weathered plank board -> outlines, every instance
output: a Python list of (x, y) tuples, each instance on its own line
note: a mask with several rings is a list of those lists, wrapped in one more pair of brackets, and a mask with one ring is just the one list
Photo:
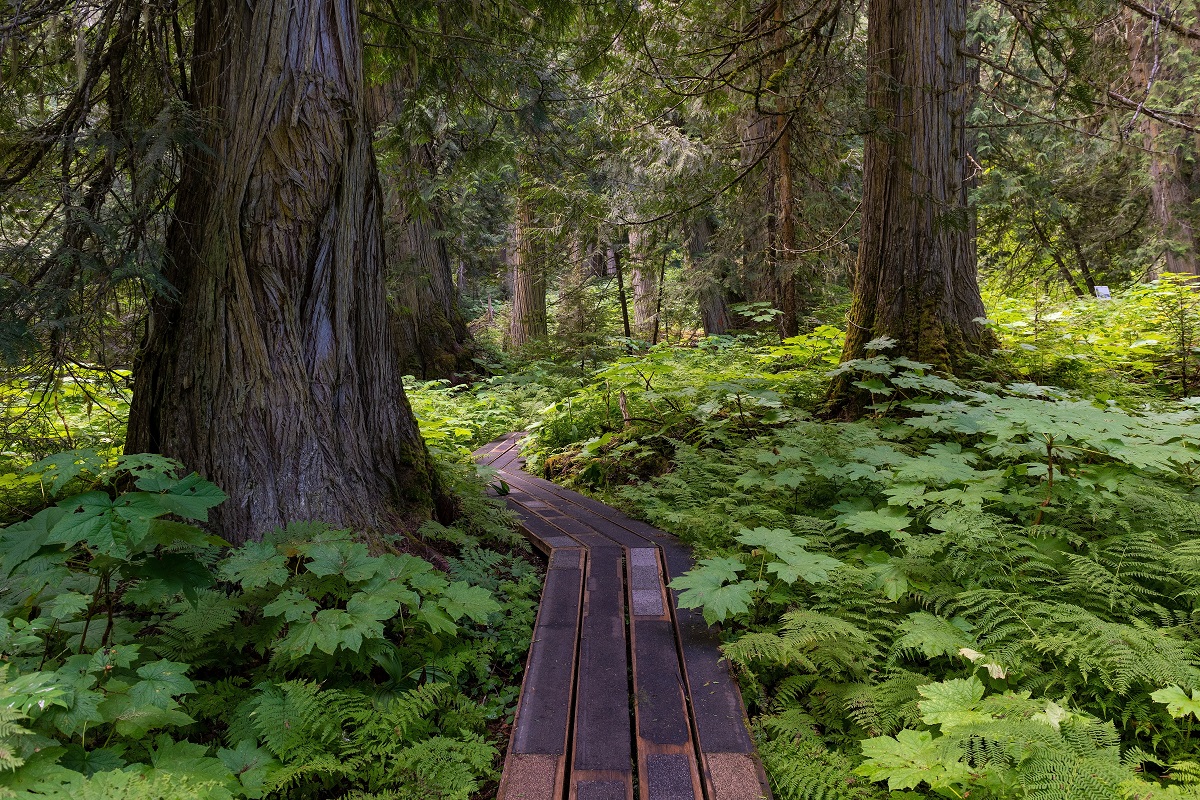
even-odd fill
[(507, 800), (560, 800), (567, 780), (572, 704), (587, 551), (577, 548), (558, 548), (551, 554), (534, 630), (534, 639), (527, 662), (505, 769), (498, 797)]
[(632, 798), (632, 761), (629, 710), (630, 705), (623, 583), (623, 554), (618, 547), (589, 547), (576, 684), (576, 702), (569, 797), (575, 798), (597, 790), (589, 785), (621, 783), (626, 789), (624, 798)]
[[(505, 436), (476, 452), (481, 463), (489, 463), (510, 489), (505, 500), (534, 546), (552, 558), (499, 796), (508, 800), (632, 800), (635, 785), (639, 800), (757, 800), (771, 796), (748, 730), (741, 695), (720, 656), (719, 639), (698, 612), (678, 608), (677, 595), (665, 585), (694, 565), (689, 551), (673, 537), (600, 502), (523, 472), (519, 451), (521, 434)], [(569, 563), (558, 558), (564, 552), (572, 553)], [(551, 663), (559, 670), (547, 681)]]

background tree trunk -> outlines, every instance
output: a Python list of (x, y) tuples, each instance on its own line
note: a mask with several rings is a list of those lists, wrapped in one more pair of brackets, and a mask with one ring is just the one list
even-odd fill
[[(1148, 149), (1153, 219), (1163, 242), (1164, 268), (1167, 272), (1196, 275), (1200, 266), (1196, 251), (1198, 241), (1193, 221), (1193, 204), (1200, 196), (1194, 193), (1189, 181), (1188, 168), (1195, 160), (1195, 137), (1165, 125), (1148, 114), (1142, 113), (1136, 122)], [(1152, 33), (1152, 24), (1141, 15), (1126, 9), (1131, 79), (1135, 98), (1146, 98), (1154, 104), (1161, 104), (1160, 100), (1149, 100), (1163, 95), (1163, 86), (1168, 94), (1180, 83), (1176, 65), (1183, 53), (1166, 51), (1190, 46), (1163, 32)], [(1179, 98), (1170, 98), (1165, 105), (1174, 105)]]
[(711, 256), (710, 243), (715, 226), (711, 216), (703, 213), (692, 222), (685, 251), (688, 279), (696, 292), (702, 326), (707, 336), (727, 334), (732, 328), (729, 296), (721, 275), (715, 274), (710, 265), (705, 263)]
[(514, 223), (512, 239), (507, 249), (512, 298), (508, 340), (510, 348), (519, 348), (536, 339), (545, 338), (547, 334), (546, 293), (546, 282), (543, 265), (533, 252), (530, 231), (532, 224), (532, 216), (527, 202), (518, 196), (517, 207), (517, 217)]
[[(965, 118), (973, 95), (973, 72), (959, 50), (965, 48), (967, 0), (871, 0), (868, 12), (868, 108), (878, 127), (866, 138), (863, 175), (862, 234), (843, 361), (863, 357), (868, 341), (886, 335), (898, 343), (887, 353), (908, 356), (951, 372), (961, 367), (968, 353), (987, 353), (993, 341), (985, 328), (974, 321), (985, 314), (978, 286), (974, 219), (967, 203), (969, 180)], [(836, 411), (851, 403), (849, 381), (841, 381), (832, 387), (831, 406)]]
[(650, 240), (641, 229), (630, 227), (629, 232), (628, 260), (631, 272), (631, 282), (634, 300), (634, 332), (637, 337), (648, 342), (652, 340), (657, 314), (658, 291), (657, 270), (648, 257)]
[[(458, 307), (450, 256), (444, 240), (438, 236), (442, 221), (436, 207), (429, 207), (425, 213), (418, 213), (407, 207), (397, 192), (388, 205), (392, 223), (388, 244), (391, 281), (398, 320), (398, 339), (402, 369), (425, 378), (448, 378), (473, 370), (475, 349), (465, 321)], [(429, 169), (433, 168), (433, 155), (427, 144), (413, 148), (413, 160)]]
[(430, 461), (405, 397), (386, 301), (380, 192), (364, 98), (361, 35), (356, 4), (347, 0), (316, 0), (298, 5), (280, 0), (200, 0), (196, 13), (193, 106), (207, 121), (203, 144), (189, 149), (168, 244), (173, 299), (156, 303), (137, 366), (127, 452), (152, 451), (175, 457), (223, 487), (232, 498), (214, 511), (220, 535), (239, 543), (294, 520), (320, 520), (374, 534), (418, 524), (440, 500)]

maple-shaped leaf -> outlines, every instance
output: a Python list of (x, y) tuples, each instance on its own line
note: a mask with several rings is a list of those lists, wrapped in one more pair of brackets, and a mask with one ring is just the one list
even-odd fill
[(679, 606), (685, 608), (701, 608), (707, 623), (712, 624), (748, 610), (755, 591), (765, 588), (762, 581), (740, 581), (737, 575), (746, 568), (740, 560), (728, 557), (704, 558), (697, 566), (672, 581), (669, 587), (680, 592), (678, 599)]
[(966, 679), (954, 679), (918, 687), (918, 691), (925, 699), (918, 703), (922, 716), (922, 721), (929, 725), (938, 724), (946, 732), (956, 727), (981, 723), (992, 720), (992, 716), (978, 710), (977, 706), (984, 696), (984, 686), (977, 677), (972, 676)]
[(164, 708), (170, 707), (172, 699), (181, 695), (195, 693), (196, 687), (186, 676), (187, 664), (162, 660), (140, 666), (136, 672), (142, 680), (132, 686), (128, 695), (137, 702)]
[(501, 610), (501, 607), (492, 596), (490, 592), (482, 587), (473, 586), (461, 580), (450, 584), (444, 591), (438, 603), (454, 621), (466, 616), (478, 623), (485, 623), (491, 614)]
[(889, 790), (917, 788), (923, 781), (935, 790), (963, 783), (970, 779), (970, 769), (958, 759), (958, 753), (942, 738), (935, 740), (930, 732), (903, 729), (895, 737), (883, 736), (863, 741), (861, 747), (867, 760), (855, 769), (855, 773), (874, 781), (887, 780)]
[(1190, 697), (1183, 689), (1176, 685), (1172, 685), (1151, 693), (1150, 697), (1156, 702), (1165, 704), (1172, 717), (1181, 718), (1190, 714), (1200, 719), (1200, 690), (1193, 690)]
[(274, 600), (263, 608), (263, 613), (267, 616), (283, 616), (286, 621), (291, 622), (312, 618), (318, 608), (318, 604), (302, 593), (293, 589), (289, 589), (281, 594)]
[(793, 534), (788, 529), (771, 529), (761, 527), (744, 531), (736, 537), (738, 541), (753, 547), (761, 548), (780, 560), (767, 564), (767, 569), (789, 584), (801, 579), (809, 583), (820, 583), (828, 580), (828, 572), (841, 566), (841, 562), (825, 555), (812, 553), (806, 549), (807, 539)]
[(246, 589), (261, 588), (271, 585), (283, 585), (289, 577), (286, 557), (278, 552), (275, 545), (263, 542), (248, 542), (229, 555), (220, 565), (220, 574), (223, 579), (233, 582), (238, 582)]
[(85, 472), (94, 475), (98, 474), (104, 469), (105, 459), (94, 450), (81, 449), (56, 453), (31, 465), (24, 470), (25, 474), (40, 475), (44, 483), (49, 482), (50, 494), (57, 494), (65, 485)]
[(352, 582), (367, 580), (375, 575), (380, 566), (377, 560), (371, 557), (365, 545), (355, 542), (337, 542), (306, 545), (299, 549), (311, 559), (305, 564), (309, 572), (321, 577), (337, 574)]
[(839, 515), (836, 520), (839, 526), (855, 532), (864, 533), (885, 532), (897, 539), (905, 539), (911, 535), (905, 529), (915, 520), (898, 508), (885, 506), (877, 510), (852, 512)]

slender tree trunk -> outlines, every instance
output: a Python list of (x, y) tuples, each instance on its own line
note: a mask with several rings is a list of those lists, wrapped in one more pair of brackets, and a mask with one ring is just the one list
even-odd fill
[[(747, 191), (757, 190), (752, 202), (747, 204), (750, 216), (742, 220), (745, 231), (739, 292), (749, 302), (767, 302), (773, 307), (779, 307), (779, 284), (776, 266), (776, 235), (778, 218), (777, 181), (778, 159), (767, 153), (775, 135), (774, 115), (751, 111), (742, 125), (741, 144), (741, 160), (743, 167), (748, 167), (757, 161), (762, 163), (762, 172), (754, 184), (747, 184)], [(738, 323), (739, 329), (757, 325), (744, 319)]]
[(295, 520), (319, 520), (377, 534), (426, 519), (439, 497), (433, 472), (403, 391), (395, 341), (386, 303), (380, 191), (365, 106), (357, 5), (347, 0), (316, 0), (296, 5), (280, 0), (201, 0), (196, 11), (193, 107), (207, 119), (203, 144), (189, 149), (168, 244), (173, 295), (154, 306), (136, 376), (127, 452), (152, 451), (175, 457), (223, 487), (232, 498), (214, 511), (220, 534), (238, 543)]
[(634, 332), (640, 339), (651, 341), (656, 321), (657, 284), (655, 267), (649, 263), (648, 254), (650, 241), (640, 229), (630, 227), (629, 236), (628, 261), (631, 269), (631, 281), (634, 299)]
[[(778, 286), (779, 315), (777, 321), (781, 340), (798, 334), (798, 317), (795, 266), (796, 241), (791, 150), (790, 118), (781, 95), (777, 103), (776, 165), (777, 187), (776, 195), (778, 200), (774, 262)], [(777, 0), (774, 18), (777, 26), (776, 45), (779, 52), (776, 69), (781, 77), (786, 69), (786, 27), (784, 16), (784, 0)]]
[(514, 224), (512, 240), (508, 249), (512, 298), (508, 342), (510, 347), (519, 348), (532, 341), (547, 337), (546, 296), (546, 282), (543, 266), (533, 252), (531, 237), (532, 217), (527, 201), (519, 198), (517, 205), (517, 218)]
[(618, 298), (621, 311), (624, 337), (628, 340), (632, 337), (627, 297), (623, 277), (623, 269), (618, 251), (615, 246), (610, 245), (607, 250), (607, 259), (611, 273), (615, 275), (617, 280)]
[[(967, 132), (965, 122), (973, 92), (973, 72), (959, 50), (966, 49), (967, 0), (870, 0), (868, 12), (868, 108), (878, 127), (866, 137), (863, 174), (862, 235), (843, 361), (865, 356), (868, 341), (885, 335), (897, 341), (888, 354), (908, 356), (952, 372), (963, 367), (969, 354), (987, 354), (993, 341), (988, 331), (974, 319), (985, 316), (977, 281), (974, 216), (968, 206)], [(831, 411), (853, 414), (860, 400), (846, 379), (831, 386)]]
[[(1164, 267), (1167, 272), (1196, 275), (1200, 266), (1196, 250), (1200, 240), (1197, 236), (1193, 206), (1200, 197), (1190, 184), (1188, 172), (1196, 157), (1195, 138), (1167, 126), (1143, 112), (1136, 121), (1150, 152), (1149, 161), (1153, 218), (1163, 243)], [(1169, 96), (1180, 81), (1177, 64), (1189, 45), (1180, 43), (1164, 31), (1156, 31), (1150, 21), (1126, 9), (1131, 77), (1136, 97), (1145, 97), (1152, 103), (1174, 104)]]

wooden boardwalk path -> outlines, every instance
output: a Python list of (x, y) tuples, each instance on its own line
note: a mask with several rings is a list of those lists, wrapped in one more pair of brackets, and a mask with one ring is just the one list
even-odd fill
[(689, 551), (676, 538), (591, 499), (524, 472), (517, 451), (522, 434), (514, 432), (476, 451), (477, 462), (494, 467), (510, 489), (504, 500), (519, 516), (525, 535), (550, 559), (499, 793), (500, 800), (632, 800), (636, 794), (640, 800), (757, 800), (771, 796), (749, 734), (740, 693), (720, 657), (717, 638), (698, 612), (679, 608), (666, 583), (693, 566)]

